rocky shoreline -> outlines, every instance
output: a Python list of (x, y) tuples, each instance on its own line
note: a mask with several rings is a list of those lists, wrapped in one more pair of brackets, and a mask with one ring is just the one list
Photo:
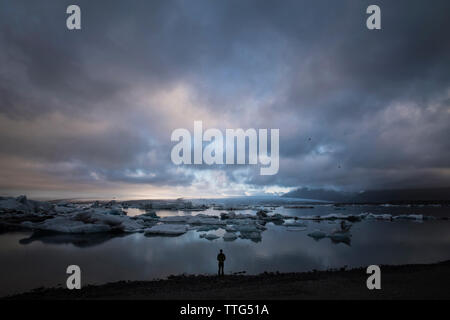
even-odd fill
[(367, 275), (366, 268), (359, 268), (348, 270), (315, 271), (298, 273), (264, 273), (256, 276), (235, 274), (222, 277), (210, 275), (189, 275), (171, 276), (164, 280), (140, 281), (122, 281), (100, 285), (91, 285), (85, 286), (80, 290), (70, 290), (62, 288), (42, 288), (25, 293), (3, 298), (9, 300), (58, 300), (62, 299), (91, 300), (95, 299), (146, 300), (232, 299), (259, 299), (272, 300), (285, 299), (289, 300), (296, 299), (446, 299), (450, 299), (450, 260), (441, 263), (391, 266), (381, 266), (381, 290), (368, 290), (366, 286)]

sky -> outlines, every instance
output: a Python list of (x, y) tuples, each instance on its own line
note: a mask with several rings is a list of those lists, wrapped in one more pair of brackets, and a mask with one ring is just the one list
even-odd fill
[[(203, 0), (119, 1), (1, 0), (0, 8), (0, 195), (26, 194), (30, 197), (150, 198), (211, 197), (283, 193), (298, 187), (323, 188), (351, 191), (361, 190), (450, 186), (450, 25), (448, 0), (405, 0), (387, 1), (344, 0), (340, 1), (264, 0)], [(169, 156), (172, 148), (171, 133), (179, 127), (192, 131), (195, 120), (202, 120), (204, 128), (280, 128), (280, 162), (278, 175), (262, 176), (257, 165), (174, 166)], [(70, 31), (66, 27), (66, 7), (75, 3), (81, 7), (81, 30)], [(381, 30), (368, 30), (366, 8), (375, 3), (381, 8)]]

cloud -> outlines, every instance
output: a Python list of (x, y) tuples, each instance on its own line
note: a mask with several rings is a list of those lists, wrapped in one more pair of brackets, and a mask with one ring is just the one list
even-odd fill
[[(65, 9), (71, 2), (51, 0), (34, 3), (6, 0), (0, 4), (0, 159), (6, 169), (1, 171), (1, 192), (64, 189), (75, 194), (88, 185), (92, 194), (125, 193), (130, 190), (139, 195), (207, 195), (244, 194), (287, 189), (299, 186), (330, 187), (354, 190), (377, 188), (449, 186), (450, 153), (450, 47), (445, 30), (450, 30), (448, 1), (434, 1), (433, 6), (423, 1), (378, 1), (382, 11), (382, 31), (370, 31), (365, 28), (367, 1), (220, 1), (138, 1), (78, 2), (82, 10), (82, 31), (72, 32), (65, 28)], [(280, 128), (280, 172), (274, 176), (260, 176), (257, 167), (227, 166), (176, 167), (170, 162), (171, 132), (177, 128), (192, 129), (194, 120), (202, 120), (206, 128)]]

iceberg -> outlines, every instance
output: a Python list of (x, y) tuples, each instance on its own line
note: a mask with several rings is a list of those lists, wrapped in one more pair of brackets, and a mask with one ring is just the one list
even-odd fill
[(214, 240), (219, 238), (220, 237), (212, 233), (207, 233), (209, 234), (202, 234), (201, 233), (200, 238), (204, 238), (208, 240)]
[(368, 213), (365, 217), (367, 218), (365, 219), (378, 220), (384, 220), (391, 221), (392, 219), (392, 215), (390, 214), (376, 214)]
[(111, 231), (111, 227), (105, 224), (97, 224), (85, 223), (81, 221), (72, 220), (72, 219), (64, 217), (56, 217), (54, 218), (45, 220), (45, 221), (40, 223), (24, 222), (23, 221), (22, 226), (27, 227), (31, 229), (49, 231), (63, 233), (90, 233), (107, 232)]
[(291, 227), (307, 227), (307, 224), (305, 222), (299, 221), (294, 221), (292, 222), (288, 222), (283, 224), (284, 226)]
[(21, 224), (24, 227), (36, 230), (41, 230), (65, 233), (89, 233), (117, 231), (124, 232), (138, 232), (143, 230), (144, 226), (142, 221), (132, 219), (126, 216), (115, 216), (96, 212), (96, 210), (91, 209), (86, 211), (54, 217), (41, 222), (34, 223), (30, 221), (26, 221)]
[(204, 216), (196, 215), (198, 216), (193, 216), (188, 219), (187, 221), (189, 224), (198, 225), (226, 225), (226, 222), (221, 220), (217, 217), (211, 216)]
[(28, 200), (26, 196), (23, 195), (15, 198), (11, 197), (0, 197), (0, 214), (7, 213), (32, 214), (30, 213), (39, 214), (44, 213), (51, 210), (53, 206), (51, 203), (32, 200)]
[(58, 214), (67, 214), (72, 213), (80, 210), (79, 209), (79, 208), (63, 206), (59, 205), (58, 205), (53, 208), (53, 210)]
[(136, 216), (136, 217), (148, 219), (160, 219), (160, 218), (156, 213), (155, 211), (148, 211), (140, 215)]
[(411, 214), (407, 215), (405, 214), (403, 215), (393, 216), (393, 219), (397, 220), (401, 219), (406, 220), (424, 220), (424, 216), (421, 214)]

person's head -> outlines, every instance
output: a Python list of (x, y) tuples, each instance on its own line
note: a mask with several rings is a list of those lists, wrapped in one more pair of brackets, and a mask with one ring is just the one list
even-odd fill
[(220, 249), (220, 253), (222, 253), (222, 249)]

